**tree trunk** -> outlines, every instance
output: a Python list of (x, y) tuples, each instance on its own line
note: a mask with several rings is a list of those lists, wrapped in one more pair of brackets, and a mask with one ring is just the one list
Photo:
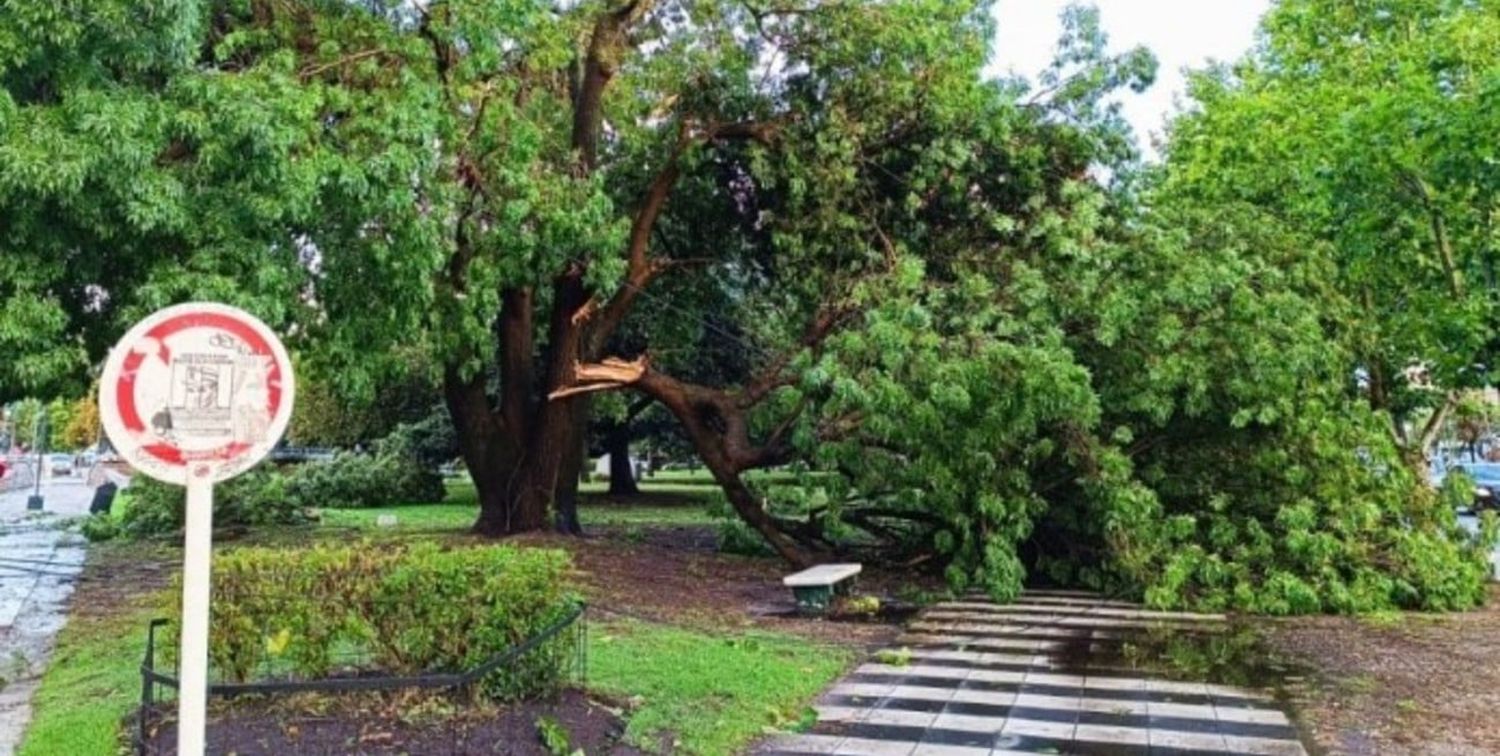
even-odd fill
[(639, 492), (629, 454), (629, 435), (624, 428), (610, 435), (606, 448), (610, 461), (610, 478), (608, 492), (610, 496), (626, 497), (637, 496)]
[(587, 457), (586, 450), (586, 438), (590, 407), (589, 397), (581, 396), (575, 399), (570, 424), (571, 443), (559, 468), (553, 500), (555, 511), (555, 525), (558, 532), (571, 535), (582, 535), (582, 530), (578, 514), (578, 493), (582, 470)]
[(500, 536), (524, 530), (524, 518), (518, 518), (512, 498), (511, 484), (521, 463), (520, 451), (514, 440), (494, 419), (484, 387), (483, 375), (464, 380), (457, 368), (448, 368), (444, 378), (444, 398), (454, 425), (461, 453), (475, 486), (481, 510), (473, 528), (474, 533), (490, 536)]

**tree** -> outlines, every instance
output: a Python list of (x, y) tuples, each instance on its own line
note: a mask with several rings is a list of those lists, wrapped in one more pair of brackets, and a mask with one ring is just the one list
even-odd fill
[(67, 422), (59, 427), (59, 440), (66, 448), (75, 450), (92, 447), (99, 443), (102, 433), (97, 401), (97, 392), (92, 391), (83, 397), (71, 403), (67, 413)]
[[(1500, 69), (1500, 18), (1489, 5), (1446, 0), (1405, 0), (1380, 4), (1286, 0), (1267, 15), (1263, 44), (1246, 61), (1200, 73), (1192, 82), (1193, 109), (1172, 126), (1168, 172), (1179, 190), (1208, 206), (1254, 206), (1269, 222), (1284, 224), (1332, 256), (1332, 293), (1348, 304), (1329, 325), (1354, 352), (1348, 371), (1372, 407), (1389, 417), (1391, 431), (1412, 465), (1420, 468), (1463, 389), (1490, 384), (1497, 320), (1495, 207), (1500, 178), (1489, 137), (1500, 123), (1494, 95)], [(1441, 389), (1433, 394), (1409, 381), (1419, 372)], [(1422, 426), (1412, 426), (1414, 412), (1434, 406)]]

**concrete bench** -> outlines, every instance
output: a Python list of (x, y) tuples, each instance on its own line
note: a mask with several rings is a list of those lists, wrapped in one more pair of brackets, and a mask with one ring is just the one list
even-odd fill
[(849, 594), (855, 583), (855, 578), (862, 570), (862, 565), (857, 563), (839, 563), (820, 565), (783, 577), (783, 584), (792, 588), (799, 610), (804, 612), (820, 614), (826, 612), (836, 596)]

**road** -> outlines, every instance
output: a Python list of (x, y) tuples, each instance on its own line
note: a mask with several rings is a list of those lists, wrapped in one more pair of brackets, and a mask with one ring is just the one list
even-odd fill
[(85, 557), (85, 543), (81, 537), (60, 527), (68, 518), (86, 514), (94, 492), (80, 476), (69, 479), (44, 480), (41, 489), (45, 507), (40, 514), (26, 510), (27, 499), (34, 491), (30, 488), (0, 493), (0, 756), (9, 756), (15, 751), (30, 715), (30, 700), (58, 633), (65, 621), (67, 602)]

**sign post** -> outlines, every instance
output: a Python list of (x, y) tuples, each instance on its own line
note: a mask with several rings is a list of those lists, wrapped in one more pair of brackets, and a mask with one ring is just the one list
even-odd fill
[(193, 756), (204, 753), (211, 573), (213, 484), (242, 473), (262, 459), (281, 437), (290, 418), (295, 388), (290, 360), (277, 336), (258, 319), (238, 309), (221, 304), (191, 303), (162, 309), (134, 326), (109, 354), (100, 384), (101, 424), (118, 454), (141, 474), (186, 488), (178, 737), (178, 754)]

